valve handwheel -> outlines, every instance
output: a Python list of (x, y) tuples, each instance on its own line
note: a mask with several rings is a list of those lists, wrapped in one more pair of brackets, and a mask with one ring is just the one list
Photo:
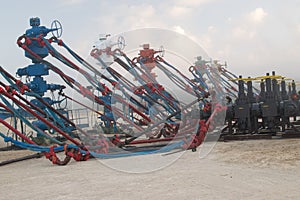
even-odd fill
[(57, 20), (54, 20), (51, 24), (51, 29), (53, 29), (53, 31), (51, 32), (53, 36), (57, 38), (61, 37), (63, 31), (61, 23)]
[(117, 44), (119, 49), (122, 50), (124, 49), (126, 44), (125, 45), (125, 40), (123, 36), (119, 36), (118, 39)]
[(159, 56), (162, 57), (164, 56), (165, 52), (164, 47), (162, 46), (160, 46), (159, 51)]

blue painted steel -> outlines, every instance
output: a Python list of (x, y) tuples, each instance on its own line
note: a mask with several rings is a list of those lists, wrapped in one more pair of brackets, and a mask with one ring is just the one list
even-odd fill
[[(45, 137), (58, 144), (62, 144), (62, 143), (54, 138), (50, 137), (42, 131), (47, 129), (43, 129), (38, 126), (36, 126), (34, 122), (32, 123), (28, 120), (26, 118), (26, 113), (28, 113), (24, 110), (18, 105), (16, 106), (20, 108), (18, 109), (17, 109), (11, 104), (2, 96), (0, 96), (1, 100), (2, 100), (14, 115), (14, 117), (17, 117), (31, 128), (37, 132), (37, 136), (41, 136)], [(15, 124), (15, 128), (17, 125), (18, 124)], [(15, 121), (16, 123), (16, 120)]]
[[(30, 26), (31, 24), (32, 28), (26, 30), (25, 35), (26, 36), (30, 38), (38, 38), (41, 34), (43, 37), (47, 36), (48, 33), (52, 31), (54, 31), (54, 29), (49, 29), (44, 26), (40, 26), (40, 20), (37, 16), (36, 18), (31, 18), (30, 21)], [(47, 48), (44, 46), (40, 44), (38, 40), (31, 40), (31, 42), (28, 46), (30, 50), (31, 50), (43, 58), (47, 56), (48, 56), (49, 53)], [(31, 59), (35, 63), (39, 62), (30, 54), (30, 53), (26, 51), (25, 54), (25, 56)]]
[[(27, 67), (18, 69), (17, 71), (17, 75), (22, 76), (33, 77), (29, 83), (26, 85), (31, 89), (33, 96), (41, 98), (51, 106), (61, 103), (61, 101), (57, 101), (52, 99), (48, 97), (43, 97), (47, 91), (63, 90), (65, 86), (57, 84), (48, 84), (43, 77), (49, 75), (49, 67), (33, 56), (29, 51), (25, 51), (25, 56), (30, 59), (31, 59), (33, 64), (28, 65)], [(25, 42), (28, 48), (34, 53), (43, 58), (47, 57), (49, 54), (49, 50), (45, 44), (43, 40), (49, 32), (57, 30), (58, 29), (49, 29), (44, 26), (40, 26), (40, 19), (37, 17), (30, 19), (30, 24), (31, 28), (26, 30), (25, 35)], [(32, 99), (30, 102), (41, 109), (45, 111), (49, 117), (51, 117), (55, 120), (54, 124), (60, 125), (61, 129), (66, 132), (70, 134), (74, 129), (74, 127), (70, 128), (70, 124), (65, 124), (65, 121), (59, 117), (54, 113), (47, 109), (47, 105), (46, 105), (37, 99)], [(41, 130), (48, 130), (49, 128), (46, 124), (39, 120), (32, 122), (33, 125)]]
[[(106, 127), (110, 127), (112, 125), (110, 124), (115, 124), (114, 117), (112, 110), (108, 108), (105, 105), (104, 110), (104, 116), (100, 116), (100, 118), (104, 123)], [(103, 96), (99, 96), (100, 99), (107, 105), (111, 106), (111, 95), (107, 95)], [(111, 120), (108, 119), (113, 119)]]
[[(42, 76), (46, 76), (49, 75), (49, 70), (48, 66), (42, 63), (34, 57), (27, 51), (25, 51), (25, 56), (32, 60), (33, 64), (23, 68), (17, 70), (17, 74), (20, 76), (25, 76), (34, 77), (32, 81), (28, 85), (31, 90), (41, 96), (44, 96), (44, 93), (51, 89), (51, 91), (63, 89), (66, 87), (65, 86), (53, 84), (49, 84), (44, 80)], [(30, 50), (39, 56), (43, 58), (47, 57), (49, 55), (49, 51), (47, 47), (41, 43), (40, 38), (41, 36), (44, 37), (50, 32), (57, 29), (49, 29), (44, 26), (40, 26), (40, 19), (37, 17), (30, 19), (30, 25), (33, 27), (25, 31), (25, 35), (29, 40), (27, 45)]]
[(24, 68), (21, 68), (17, 70), (17, 75), (22, 76), (42, 76), (49, 75), (49, 71), (47, 66), (43, 64), (36, 63), (31, 65), (30, 65)]
[[(92, 152), (89, 152), (93, 157), (98, 158), (115, 158), (122, 157), (135, 156), (152, 154), (161, 153), (165, 153), (180, 147), (184, 144), (184, 141), (180, 141), (172, 144), (170, 144), (161, 148), (157, 150), (148, 150), (136, 152), (124, 153), (104, 154)], [(23, 148), (38, 152), (50, 152), (50, 147), (34, 145), (35, 144), (30, 144), (14, 140), (13, 138), (5, 136), (4, 134), (0, 133), (0, 136), (3, 137), (5, 142), (11, 142), (20, 147)], [(59, 146), (52, 149), (56, 152), (64, 150), (64, 146)], [(72, 144), (67, 145), (68, 150), (69, 148), (78, 149), (78, 147)], [(80, 153), (85, 154), (87, 154), (87, 151), (81, 150), (80, 148)]]
[(12, 116), (12, 114), (7, 111), (3, 109), (0, 109), (0, 118), (3, 119), (3, 120), (8, 118)]

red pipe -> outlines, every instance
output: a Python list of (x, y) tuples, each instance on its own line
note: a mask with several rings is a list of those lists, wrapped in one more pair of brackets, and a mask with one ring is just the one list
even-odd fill
[[(75, 85), (79, 88), (81, 88), (85, 91), (87, 91), (87, 89), (65, 74), (59, 69), (51, 64), (52, 63), (48, 63), (50, 68), (55, 72), (66, 79), (70, 82)], [(24, 44), (21, 43), (19, 39), (18, 41), (18, 45), (21, 47), (26, 51), (27, 51), (31, 54), (36, 58), (42, 61), (43, 61), (43, 59), (32, 51)], [(125, 102), (123, 102), (127, 105), (139, 115), (148, 121), (151, 122), (151, 119), (147, 116), (140, 112), (133, 106), (132, 105)], [(92, 94), (93, 95), (88, 95), (99, 103), (110, 109), (111, 109), (111, 107), (105, 104), (101, 99), (96, 96)], [(85, 95), (87, 95), (86, 93)]]
[(173, 137), (171, 138), (154, 139), (150, 139), (138, 140), (130, 142), (129, 144), (137, 144), (152, 143), (159, 142), (170, 141), (179, 139), (180, 138), (176, 138)]
[(1, 90), (0, 88), (0, 93), (4, 94), (6, 96), (13, 101), (24, 108), (27, 111), (31, 114), (36, 117), (48, 126), (52, 128), (59, 133), (64, 136), (64, 137), (72, 142), (78, 146), (82, 146), (82, 144), (75, 140), (71, 137), (52, 124), (44, 118), (40, 116), (24, 104), (18, 100), (14, 98), (11, 94), (7, 93), (4, 89)]
[(0, 120), (1, 124), (2, 124), (11, 130), (20, 137), (28, 143), (31, 144), (37, 144), (35, 143), (31, 140), (29, 139), (20, 132), (5, 121), (4, 120), (0, 118)]

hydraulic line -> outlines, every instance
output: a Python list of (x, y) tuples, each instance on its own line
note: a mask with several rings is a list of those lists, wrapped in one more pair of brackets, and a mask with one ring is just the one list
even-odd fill
[(52, 124), (44, 118), (40, 116), (36, 113), (34, 112), (27, 106), (18, 100), (16, 99), (10, 94), (3, 89), (1, 90), (0, 88), (0, 92), (3, 96), (4, 95), (23, 108), (28, 112), (40, 120), (48, 126), (52, 128), (67, 139), (78, 146), (82, 146), (82, 144), (75, 140), (71, 137), (62, 131), (57, 127)]
[(53, 142), (54, 142), (61, 145), (63, 143), (59, 141), (54, 138), (53, 138), (37, 127), (33, 125), (25, 118), (20, 114), (20, 112), (14, 109), (13, 106), (12, 107), (6, 99), (1, 96), (1, 100), (6, 104), (4, 104), (0, 102), (0, 106), (17, 116), (19, 118), (31, 128), (36, 131), (36, 132), (49, 139)]
[[(136, 136), (132, 138), (125, 141), (126, 144), (131, 144), (129, 143), (133, 141), (145, 133), (163, 123), (164, 123), (168, 122), (166, 121), (180, 113), (181, 111), (177, 111), (179, 112), (176, 112), (168, 116), (168, 117), (163, 120), (159, 121), (155, 123), (151, 126), (146, 129), (142, 132), (140, 133)], [(200, 97), (199, 99), (195, 100), (184, 107), (183, 106), (182, 111), (188, 108), (189, 108), (193, 105), (202, 100)]]
[[(18, 44), (26, 51), (27, 51), (33, 56), (37, 59), (44, 63), (53, 71), (59, 74), (68, 85), (69, 85), (78, 92), (83, 92), (85, 96), (89, 98), (90, 100), (94, 100), (98, 103), (102, 105), (103, 105), (109, 109), (111, 109), (111, 107), (110, 106), (105, 104), (102, 100), (94, 95), (86, 88), (82, 86), (77, 82), (73, 79), (66, 75), (59, 69), (50, 63), (44, 60), (39, 56), (30, 50), (27, 46), (23, 44)], [(119, 101), (129, 106), (135, 112), (146, 120), (150, 122), (152, 120), (145, 115), (137, 110), (136, 108), (129, 104), (125, 102), (124, 101), (122, 98), (118, 98)], [(77, 89), (74, 88), (74, 85), (78, 87), (79, 89), (75, 88)], [(115, 112), (118, 113), (120, 112)]]

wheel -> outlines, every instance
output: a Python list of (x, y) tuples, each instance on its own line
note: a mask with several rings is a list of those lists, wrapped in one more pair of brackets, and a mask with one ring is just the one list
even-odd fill
[(53, 36), (57, 38), (61, 37), (63, 29), (62, 30), (62, 26), (61, 24), (58, 20), (54, 20), (51, 24), (51, 28), (52, 30), (51, 32)]
[(117, 44), (119, 49), (122, 50), (124, 49), (126, 44), (125, 45), (125, 40), (123, 36), (119, 36), (118, 39)]
[(165, 52), (164, 47), (162, 46), (160, 46), (159, 51), (159, 56), (162, 57), (164, 56)]

